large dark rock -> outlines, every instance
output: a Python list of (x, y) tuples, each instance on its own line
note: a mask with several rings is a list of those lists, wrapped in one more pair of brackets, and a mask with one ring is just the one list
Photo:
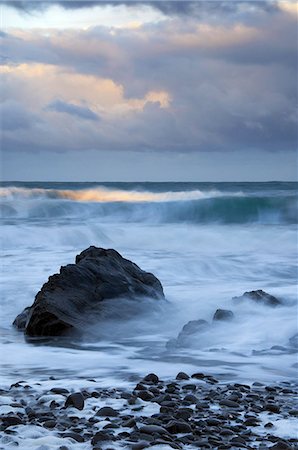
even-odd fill
[(245, 292), (242, 296), (238, 297), (233, 297), (233, 300), (239, 301), (243, 300), (248, 299), (255, 301), (255, 302), (264, 304), (270, 306), (274, 307), (279, 305), (282, 303), (277, 298), (269, 294), (262, 290), (255, 290), (257, 291), (253, 291)]
[(55, 336), (64, 334), (71, 329), (81, 329), (98, 319), (100, 315), (104, 316), (110, 305), (114, 304), (114, 299), (128, 299), (146, 297), (157, 299), (164, 297), (162, 285), (158, 279), (152, 274), (144, 271), (132, 262), (124, 258), (115, 250), (98, 248), (92, 246), (76, 256), (76, 263), (61, 267), (60, 273), (49, 277), (48, 281), (37, 294), (32, 306), (27, 308), (14, 320), (14, 326), (23, 331), (29, 336)]

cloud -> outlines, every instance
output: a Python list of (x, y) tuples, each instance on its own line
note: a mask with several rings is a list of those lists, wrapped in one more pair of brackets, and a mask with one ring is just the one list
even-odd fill
[[(207, 13), (226, 14), (232, 14), (242, 10), (247, 7), (259, 10), (272, 11), (279, 9), (281, 2), (269, 0), (258, 1), (244, 0), (235, 0), (231, 1), (225, 0), (206, 0), (202, 1), (186, 0), (155, 0), (151, 1), (123, 0), (96, 0), (92, 1), (86, 0), (64, 0), (30, 1), (20, 0), (19, 1), (9, 0), (0, 2), (0, 3), (5, 4), (17, 9), (28, 12), (43, 11), (54, 5), (58, 5), (67, 10), (75, 9), (92, 8), (99, 6), (115, 6), (125, 5), (128, 7), (136, 7), (142, 5), (148, 5), (162, 12), (163, 14), (171, 16), (180, 15), (198, 15)], [(292, 3), (290, 1), (286, 3)]]
[(0, 103), (0, 127), (3, 132), (8, 131), (15, 131), (25, 129), (30, 129), (36, 124), (40, 122), (39, 117), (30, 111), (23, 105), (17, 101), (13, 100), (8, 100)]
[(52, 102), (46, 107), (46, 110), (51, 111), (56, 111), (56, 112), (69, 114), (87, 120), (98, 121), (100, 117), (96, 114), (90, 109), (86, 107), (80, 106), (72, 103), (68, 103), (61, 100), (56, 100)]
[[(237, 2), (237, 7), (225, 2), (216, 2), (220, 8), (232, 11), (233, 20), (226, 20), (210, 2), (197, 2), (204, 5), (205, 16), (188, 15), (182, 10), (169, 20), (143, 25), (136, 28), (115, 28), (96, 26), (83, 30), (12, 30), (5, 36), (3, 49), (5, 64), (1, 67), (4, 99), (17, 101), (25, 111), (41, 119), (39, 126), (19, 127), (13, 135), (7, 130), (4, 149), (22, 148), (61, 151), (96, 149), (171, 152), (175, 155), (190, 152), (221, 151), (294, 151), (297, 147), (296, 107), (297, 101), (296, 75), (297, 71), (297, 21), (290, 7), (276, 10), (259, 6), (260, 1), (248, 7), (247, 2)], [(197, 7), (193, 2), (186, 7)]]

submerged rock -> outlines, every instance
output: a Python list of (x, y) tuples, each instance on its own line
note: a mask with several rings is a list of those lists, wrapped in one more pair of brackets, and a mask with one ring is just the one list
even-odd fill
[(275, 297), (262, 290), (255, 290), (257, 291), (252, 291), (246, 292), (241, 296), (237, 297), (233, 297), (233, 300), (239, 301), (243, 300), (248, 299), (255, 301), (255, 302), (264, 304), (270, 306), (274, 307), (279, 305), (281, 304), (280, 300), (279, 300)]
[[(17, 316), (13, 324), (17, 328), (24, 331), (27, 336), (55, 336), (62, 335), (72, 329), (81, 329), (90, 324), (94, 324), (101, 316), (105, 316), (111, 305), (115, 308), (115, 299), (133, 299), (143, 297), (158, 299), (164, 297), (163, 289), (159, 280), (152, 274), (144, 271), (132, 262), (123, 258), (116, 250), (99, 248), (92, 246), (77, 255), (75, 263), (62, 266), (59, 273), (51, 276), (38, 293), (32, 306), (26, 308), (21, 314)], [(124, 314), (120, 307), (119, 314)]]
[(221, 309), (217, 309), (213, 317), (213, 321), (228, 321), (233, 319), (234, 317), (234, 315), (232, 311), (228, 310)]
[(205, 331), (210, 327), (209, 323), (206, 320), (201, 319), (195, 320), (190, 321), (184, 325), (177, 338), (171, 339), (166, 343), (166, 347), (169, 351), (179, 347), (184, 347), (189, 345), (191, 341), (192, 336), (198, 333)]

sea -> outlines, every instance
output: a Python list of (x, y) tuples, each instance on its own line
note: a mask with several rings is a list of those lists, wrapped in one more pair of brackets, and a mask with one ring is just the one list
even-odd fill
[[(1, 216), (1, 295), (0, 382), (6, 387), (20, 379), (30, 382), (45, 382), (51, 378), (60, 381), (62, 386), (79, 386), (82, 380), (96, 379), (102, 386), (126, 386), (148, 373), (155, 372), (160, 378), (172, 380), (180, 370), (188, 373), (201, 372), (212, 375), (223, 382), (277, 382), (296, 379), (298, 363), (294, 337), (297, 332), (297, 220), (298, 205), (297, 182), (240, 183), (183, 183), (179, 182), (155, 183), (124, 183), (2, 182), (0, 186)], [(32, 305), (35, 296), (50, 275), (58, 272), (61, 266), (74, 262), (76, 255), (91, 245), (116, 249), (123, 256), (158, 277), (164, 288), (165, 300), (144, 299), (134, 311), (128, 312), (116, 307), (112, 315), (103, 319), (89, 332), (81, 338), (55, 339), (48, 341), (29, 341), (11, 325), (14, 319), (26, 306)], [(211, 326), (191, 336), (186, 346), (174, 348), (166, 344), (176, 337), (187, 322), (204, 318)], [(282, 305), (275, 308), (249, 300), (235, 302), (234, 297), (259, 288), (280, 299)], [(234, 313), (234, 320), (213, 322), (213, 315), (218, 308), (230, 310)]]

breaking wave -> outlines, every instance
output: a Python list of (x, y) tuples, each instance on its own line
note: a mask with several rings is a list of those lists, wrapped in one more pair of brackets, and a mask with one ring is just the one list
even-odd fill
[(281, 196), (266, 193), (255, 195), (251, 193), (219, 191), (215, 189), (207, 191), (199, 190), (156, 192), (132, 190), (110, 189), (103, 187), (77, 190), (63, 189), (28, 188), (11, 186), (0, 188), (1, 210), (2, 218), (10, 218), (47, 219), (61, 217), (83, 219), (94, 218), (100, 221), (108, 221), (116, 219), (122, 222), (178, 223), (183, 222), (196, 224), (205, 223), (262, 223), (267, 224), (297, 223), (298, 213), (298, 202), (295, 196), (288, 194)]

